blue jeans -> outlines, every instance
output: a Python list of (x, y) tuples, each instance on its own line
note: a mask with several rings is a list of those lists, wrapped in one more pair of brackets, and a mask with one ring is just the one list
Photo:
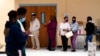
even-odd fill
[(88, 49), (88, 42), (92, 42), (92, 37), (93, 39), (92, 35), (91, 33), (91, 35), (87, 35), (86, 38), (86, 49)]

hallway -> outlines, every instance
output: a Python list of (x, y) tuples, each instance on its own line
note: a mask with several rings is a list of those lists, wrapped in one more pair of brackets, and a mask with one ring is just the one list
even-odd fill
[[(36, 50), (28, 49), (25, 51), (27, 52), (27, 56), (88, 56), (88, 51), (84, 51), (84, 49), (78, 50), (75, 52), (71, 52), (70, 50), (72, 49), (68, 49), (68, 51), (64, 52), (60, 50), (62, 49), (58, 49), (54, 51), (49, 51), (45, 49)], [(100, 56), (100, 50), (97, 50), (96, 55), (96, 56)], [(4, 54), (0, 54), (0, 56), (7, 56)]]

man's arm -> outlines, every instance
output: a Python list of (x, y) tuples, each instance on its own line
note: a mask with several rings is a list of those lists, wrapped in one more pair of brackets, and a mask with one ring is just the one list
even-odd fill
[(9, 33), (9, 28), (6, 28), (5, 27), (4, 32), (5, 38)]
[(40, 23), (38, 19), (37, 18), (36, 25), (36, 30), (39, 30), (40, 28)]
[(26, 41), (28, 37), (28, 35), (27, 35), (21, 31), (20, 27), (15, 26), (10, 29), (12, 29), (11, 32), (15, 35), (17, 40), (21, 43), (27, 42)]

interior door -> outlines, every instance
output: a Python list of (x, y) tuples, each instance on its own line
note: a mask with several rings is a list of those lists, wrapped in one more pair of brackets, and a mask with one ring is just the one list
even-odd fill
[[(26, 20), (26, 31), (30, 26), (31, 13), (36, 13), (36, 15), (39, 20), (41, 25), (40, 29), (40, 33), (39, 38), (41, 48), (42, 47), (47, 47), (48, 43), (48, 38), (47, 29), (44, 25), (44, 23), (48, 23), (51, 15), (57, 16), (56, 15), (56, 6), (23, 6), (27, 9)], [(31, 47), (32, 46), (31, 42), (31, 38), (30, 37), (28, 38), (27, 47)]]

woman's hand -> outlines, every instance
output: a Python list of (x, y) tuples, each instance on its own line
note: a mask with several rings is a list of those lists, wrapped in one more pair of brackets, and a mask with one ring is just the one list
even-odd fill
[(42, 25), (46, 27), (48, 25), (45, 23)]

